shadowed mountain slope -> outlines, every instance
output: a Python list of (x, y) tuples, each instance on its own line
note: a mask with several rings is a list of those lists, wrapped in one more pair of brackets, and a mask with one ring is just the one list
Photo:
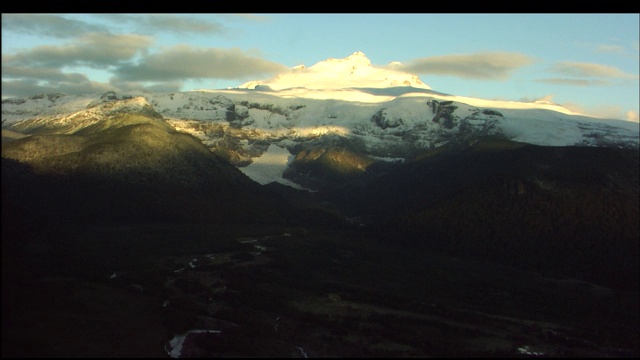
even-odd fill
[(495, 261), (558, 276), (574, 277), (611, 286), (638, 288), (639, 259), (639, 154), (636, 150), (586, 147), (544, 147), (499, 141), (486, 140), (464, 150), (443, 151), (399, 167), (365, 187), (344, 191), (341, 202), (354, 214), (366, 215), (372, 224), (372, 232), (387, 240), (430, 249), (456, 256)]
[(108, 113), (105, 117), (87, 116), (85, 112), (75, 117), (86, 116), (85, 126), (70, 130), (66, 127), (60, 132), (34, 135), (3, 144), (3, 189), (19, 203), (34, 214), (55, 218), (63, 217), (73, 221), (118, 221), (131, 222), (164, 221), (192, 222), (205, 221), (239, 221), (250, 218), (254, 221), (280, 221), (284, 218), (278, 201), (236, 168), (209, 151), (199, 140), (190, 135), (177, 132), (143, 101), (141, 105), (131, 104), (135, 99), (100, 104), (98, 107), (122, 107), (125, 111)]

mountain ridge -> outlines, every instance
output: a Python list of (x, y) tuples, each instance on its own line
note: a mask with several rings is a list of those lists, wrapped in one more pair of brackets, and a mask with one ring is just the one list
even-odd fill
[[(255, 211), (262, 212), (269, 206), (274, 217), (283, 216), (277, 206), (272, 206), (275, 200), (261, 190), (259, 185), (235, 167), (213, 153), (194, 136), (176, 131), (141, 97), (104, 102), (54, 122), (55, 126), (46, 126), (38, 119), (35, 126), (30, 128), (35, 134), (2, 144), (3, 172), (3, 183), (11, 184), (19, 203), (31, 204), (32, 208), (52, 213), (73, 214), (79, 218), (95, 221), (112, 221), (162, 219), (166, 221), (214, 221), (235, 221)], [(26, 166), (21, 171), (10, 163), (17, 162)], [(29, 187), (37, 189), (27, 196)]]
[[(109, 176), (131, 173), (131, 164), (148, 162), (138, 171), (140, 180), (153, 173), (180, 179), (183, 184), (196, 181), (191, 161), (176, 154), (178, 148), (197, 150), (197, 156), (215, 156), (216, 168), (227, 162), (235, 168), (233, 178), (248, 177), (254, 181), (248, 187), (273, 182), (310, 191), (327, 190), (331, 192), (350, 182), (367, 183), (388, 173), (405, 163), (409, 165), (426, 154), (445, 150), (452, 156), (488, 139), (541, 146), (566, 146), (638, 149), (640, 145), (637, 123), (598, 119), (556, 110), (555, 104), (500, 102), (477, 99), (464, 103), (462, 98), (435, 92), (422, 81), (389, 87), (389, 81), (412, 79), (412, 75), (374, 67), (362, 52), (356, 52), (346, 58), (322, 61), (309, 68), (298, 66), (278, 77), (261, 82), (268, 90), (234, 88), (229, 90), (164, 93), (136, 92), (121, 94), (111, 91), (98, 95), (75, 96), (56, 94), (2, 100), (3, 135), (3, 156), (30, 161), (34, 168), (95, 169), (97, 164), (110, 164)], [(356, 79), (322, 82), (324, 76), (343, 79), (345, 70)], [(173, 161), (166, 171), (158, 171), (156, 164)], [(504, 107), (480, 107), (472, 104), (492, 104)], [(118, 147), (129, 150), (118, 152)]]
[[(145, 101), (144, 107), (151, 113), (163, 118), (178, 131), (186, 132), (198, 138), (212, 151), (241, 168), (247, 166), (264, 154), (270, 144), (286, 149), (294, 157), (303, 147), (321, 145), (336, 136), (354, 144), (362, 155), (381, 160), (406, 159), (421, 151), (436, 148), (453, 141), (470, 143), (483, 136), (499, 136), (513, 141), (552, 146), (605, 146), (629, 148), (638, 148), (638, 124), (625, 121), (603, 120), (577, 115), (569, 115), (544, 108), (545, 104), (526, 104), (533, 109), (517, 109), (478, 107), (454, 100), (423, 88), (421, 92), (402, 92), (399, 96), (391, 97), (368, 94), (369, 97), (380, 98), (373, 102), (356, 102), (343, 100), (291, 97), (276, 91), (232, 90), (174, 93), (119, 94), (108, 92), (101, 95), (81, 96), (56, 95), (52, 97), (40, 96), (17, 100), (2, 100), (3, 130), (8, 140), (41, 132), (56, 133), (72, 132), (99, 120), (103, 116), (95, 112), (118, 99), (129, 103)], [(349, 87), (341, 92), (364, 94)], [(303, 90), (321, 94), (325, 91)], [(277, 176), (274, 181), (287, 182)]]
[[(534, 108), (479, 106), (483, 100), (466, 101), (428, 89), (408, 86), (273, 90), (266, 85), (252, 89), (166, 93), (106, 93), (81, 96), (54, 94), (2, 101), (2, 284), (3, 290), (2, 355), (10, 356), (41, 356), (304, 357), (508, 357), (513, 356), (638, 357), (638, 320), (640, 209), (638, 134), (637, 125), (557, 112), (552, 104), (528, 104)], [(353, 59), (368, 69), (362, 53)]]

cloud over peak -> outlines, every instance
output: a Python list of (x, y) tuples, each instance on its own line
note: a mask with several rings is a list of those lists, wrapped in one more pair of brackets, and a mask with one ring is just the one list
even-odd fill
[(504, 80), (510, 77), (513, 72), (522, 67), (530, 64), (534, 62), (534, 58), (520, 53), (500, 52), (480, 52), (482, 53), (464, 54), (457, 54), (422, 58), (413, 60), (406, 64), (395, 63), (389, 64), (392, 68), (413, 73), (450, 76), (486, 80)]

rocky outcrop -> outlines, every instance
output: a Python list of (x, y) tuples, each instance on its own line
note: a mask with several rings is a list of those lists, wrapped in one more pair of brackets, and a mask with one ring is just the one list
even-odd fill
[(385, 109), (381, 109), (372, 115), (371, 120), (377, 126), (384, 130), (388, 128), (396, 128), (404, 124), (402, 118), (397, 118), (389, 117), (385, 111)]
[(119, 100), (125, 100), (133, 98), (133, 96), (132, 95), (122, 94), (118, 94), (117, 95), (115, 91), (107, 91), (101, 95), (99, 99), (93, 101), (87, 105), (87, 109), (94, 107), (103, 103), (108, 102)]
[(444, 101), (440, 102), (436, 100), (431, 100), (426, 103), (430, 106), (434, 115), (432, 122), (441, 124), (448, 129), (452, 129), (456, 124), (456, 120), (458, 120), (453, 113), (457, 108), (452, 101)]

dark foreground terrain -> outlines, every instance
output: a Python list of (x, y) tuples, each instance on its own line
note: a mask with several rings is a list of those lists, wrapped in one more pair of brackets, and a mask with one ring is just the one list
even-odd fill
[[(235, 168), (214, 157), (198, 143), (151, 125), (127, 127), (118, 136), (135, 137), (138, 145), (120, 155), (117, 136), (81, 138), (88, 149), (59, 156), (44, 150), (41, 161), (31, 159), (29, 151), (39, 140), (58, 150), (63, 142), (73, 149), (75, 138), (62, 136), (32, 138), (3, 145), (2, 174), (2, 357), (588, 357), (640, 357), (638, 155), (636, 150), (584, 148), (548, 148), (501, 142), (483, 142), (459, 152), (426, 153), (405, 166), (386, 170), (370, 180), (357, 179), (348, 187), (345, 178), (324, 178), (325, 190), (310, 194), (276, 186), (259, 187)], [(172, 156), (162, 156), (162, 150), (144, 146), (147, 132), (176, 141)], [(96, 167), (90, 156), (103, 156), (114, 167)], [(129, 170), (131, 161), (146, 160)]]
[[(346, 227), (323, 231), (302, 227), (169, 224), (107, 225), (47, 224), (46, 233), (37, 227), (21, 228), (15, 224), (3, 232), (3, 241), (9, 236), (24, 237), (28, 230), (28, 247), (3, 249), (2, 357), (398, 357), (465, 356), (634, 357), (639, 355), (638, 291), (621, 291), (571, 279), (547, 278), (532, 272), (411, 250), (372, 239), (365, 231)], [(58, 243), (46, 242), (46, 238), (56, 238)]]

